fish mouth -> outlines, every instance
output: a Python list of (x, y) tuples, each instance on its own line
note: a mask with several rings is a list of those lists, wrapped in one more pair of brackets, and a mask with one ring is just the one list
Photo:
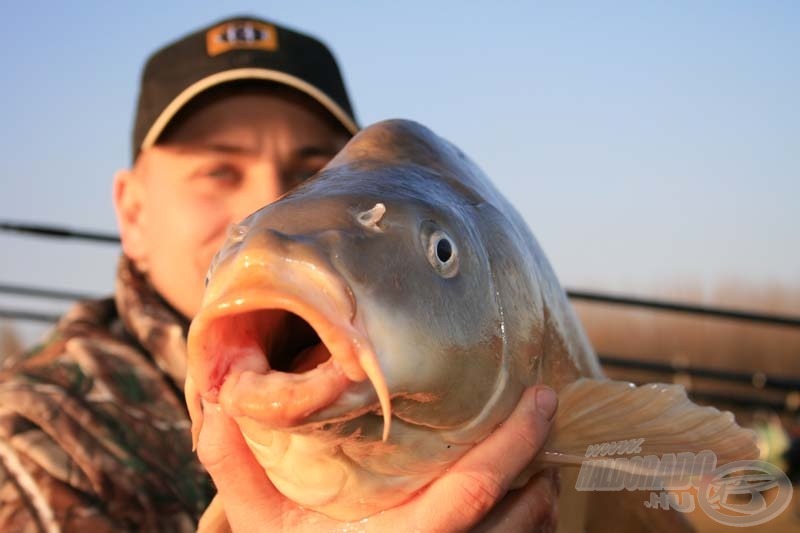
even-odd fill
[[(202, 399), (218, 403), (227, 414), (238, 419), (245, 417), (268, 428), (287, 429), (300, 426), (309, 421), (319, 422), (312, 415), (328, 410), (342, 394), (367, 379), (375, 390), (378, 401), (361, 409), (381, 409), (384, 420), (384, 440), (388, 437), (391, 409), (388, 389), (374, 351), (362, 323), (357, 316), (355, 299), (348, 285), (337, 276), (327, 274), (320, 277), (318, 269), (314, 278), (286, 285), (264, 283), (254, 286), (249, 280), (232, 287), (227, 283), (220, 295), (204, 306), (191, 325), (188, 338), (189, 363), (186, 384), (186, 396), (192, 422), (192, 432), (195, 444), (202, 425)], [(207, 295), (218, 292), (210, 284)]]

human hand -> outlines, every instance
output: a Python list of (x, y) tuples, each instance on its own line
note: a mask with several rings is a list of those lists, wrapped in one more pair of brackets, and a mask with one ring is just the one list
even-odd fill
[(205, 403), (203, 425), (198, 442), (198, 456), (215, 483), (231, 529), (237, 533), (256, 531), (467, 531), (522, 531), (554, 529), (558, 483), (555, 471), (544, 471), (533, 477), (523, 488), (509, 492), (511, 485), (539, 452), (547, 436), (556, 406), (555, 394), (547, 387), (539, 386), (528, 389), (509, 418), (490, 436), (471, 450), (440, 477), (407, 502), (356, 522), (338, 522), (316, 512), (303, 509), (275, 489), (247, 446), (234, 420), (226, 415), (217, 404)]

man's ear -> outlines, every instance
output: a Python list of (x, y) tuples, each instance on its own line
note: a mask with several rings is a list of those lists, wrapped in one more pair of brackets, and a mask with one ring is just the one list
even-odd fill
[(133, 170), (127, 169), (121, 169), (114, 175), (113, 200), (119, 228), (122, 247), (124, 254), (132, 260), (142, 270), (146, 270), (146, 261), (147, 251), (144, 228), (145, 217), (144, 208), (144, 192), (140, 176), (136, 176)]

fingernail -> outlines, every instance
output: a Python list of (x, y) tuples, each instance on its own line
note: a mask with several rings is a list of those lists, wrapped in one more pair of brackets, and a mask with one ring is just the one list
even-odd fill
[(201, 399), (203, 410), (203, 419), (204, 425), (216, 425), (219, 418), (219, 414), (221, 413), (221, 407), (219, 403), (212, 402), (207, 400), (205, 398)]
[(557, 407), (557, 397), (555, 391), (549, 387), (545, 386), (538, 386), (536, 394), (536, 407), (541, 416), (542, 416), (549, 421), (553, 418)]
[(203, 407), (204, 412), (211, 410), (215, 410), (216, 412), (220, 412), (221, 408), (219, 403), (212, 401), (203, 397), (201, 400)]

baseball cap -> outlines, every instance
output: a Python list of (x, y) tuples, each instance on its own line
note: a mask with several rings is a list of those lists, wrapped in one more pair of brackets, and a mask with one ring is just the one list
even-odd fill
[(353, 135), (358, 128), (337, 62), (328, 48), (319, 40), (268, 21), (247, 16), (229, 18), (197, 31), (163, 47), (150, 56), (143, 70), (134, 126), (132, 152), (134, 160), (140, 151), (154, 145), (169, 123), (192, 98), (209, 89), (230, 82), (245, 80), (258, 80), (290, 86), (308, 95), (324, 107)]

